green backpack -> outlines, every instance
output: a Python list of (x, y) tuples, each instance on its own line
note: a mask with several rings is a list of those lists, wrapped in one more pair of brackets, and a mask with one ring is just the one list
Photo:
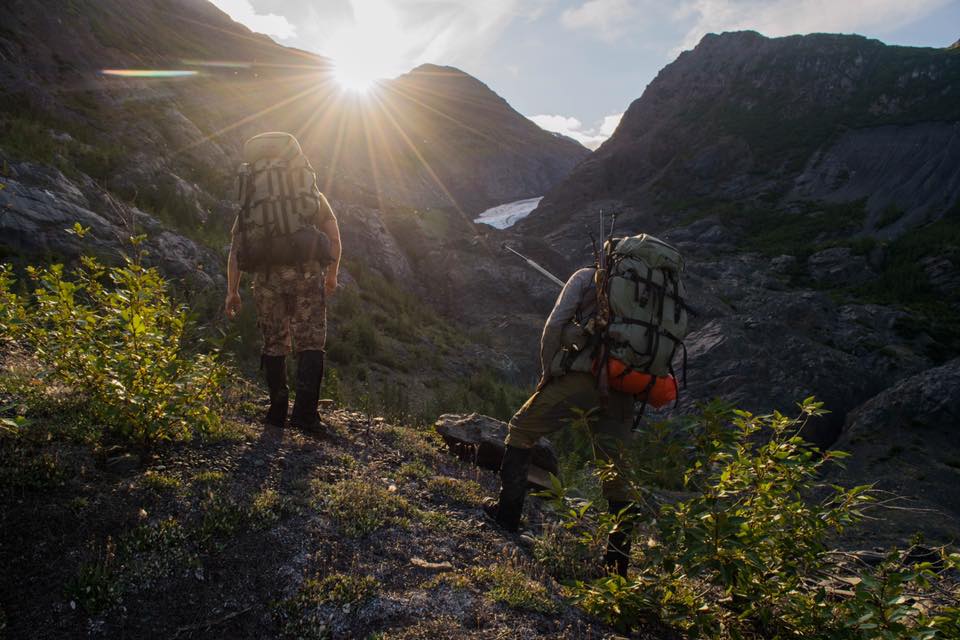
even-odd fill
[(243, 153), (244, 162), (240, 169), (240, 186), (239, 195), (241, 207), (237, 222), (239, 245), (237, 255), (239, 269), (249, 272), (269, 270), (273, 266), (301, 265), (313, 261), (323, 264), (331, 262), (329, 238), (317, 228), (321, 221), (321, 196), (316, 184), (315, 174), (295, 137), (289, 133), (272, 132), (258, 135), (245, 142)]
[(674, 247), (648, 234), (641, 234), (621, 239), (613, 244), (608, 259), (607, 298), (609, 302), (610, 314), (606, 335), (609, 359), (625, 364), (625, 370), (661, 377), (673, 374), (673, 360), (678, 348), (685, 350), (683, 341), (688, 331), (688, 313), (685, 301), (685, 289), (681, 277), (684, 267), (683, 258)]

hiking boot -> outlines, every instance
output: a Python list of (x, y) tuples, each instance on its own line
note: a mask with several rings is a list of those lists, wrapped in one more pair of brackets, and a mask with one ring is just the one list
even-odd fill
[(270, 398), (270, 407), (264, 419), (265, 425), (283, 428), (286, 422), (289, 402), (289, 395), (286, 376), (285, 356), (263, 355), (261, 359), (261, 367), (264, 371)]
[(304, 431), (318, 435), (324, 435), (325, 428), (318, 414), (318, 406), (320, 390), (324, 369), (324, 351), (303, 351), (298, 354), (296, 392), (296, 396), (290, 418), (290, 424)]
[(527, 476), (531, 457), (531, 449), (523, 449), (507, 445), (500, 470), (501, 486), (498, 502), (485, 504), (483, 508), (486, 515), (506, 531), (514, 533), (518, 531), (528, 484)]
[[(616, 574), (626, 579), (628, 571), (632, 538), (633, 523), (631, 513), (628, 511), (623, 514), (623, 519), (617, 529), (609, 535), (607, 548), (603, 563), (608, 572)], [(629, 502), (610, 500), (609, 505), (609, 513), (616, 516), (629, 507)]]

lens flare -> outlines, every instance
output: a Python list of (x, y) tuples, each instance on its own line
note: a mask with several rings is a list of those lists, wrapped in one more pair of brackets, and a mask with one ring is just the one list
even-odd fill
[(171, 70), (149, 69), (103, 69), (100, 73), (106, 76), (133, 78), (160, 78), (158, 79), (189, 77), (198, 75), (198, 72), (194, 70)]

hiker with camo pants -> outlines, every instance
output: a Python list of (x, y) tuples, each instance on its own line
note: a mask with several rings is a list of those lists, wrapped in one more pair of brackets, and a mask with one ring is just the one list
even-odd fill
[(317, 187), (314, 173), (294, 136), (280, 132), (257, 135), (245, 144), (240, 190), (241, 208), (233, 227), (228, 266), (228, 291), (225, 304), (226, 315), (233, 319), (240, 309), (239, 286), (241, 271), (254, 272), (253, 293), (262, 343), (261, 367), (264, 371), (270, 395), (270, 407), (264, 420), (267, 425), (283, 427), (287, 420), (288, 393), (285, 358), (293, 349), (297, 355), (296, 396), (289, 424), (308, 432), (321, 433), (323, 429), (317, 411), (324, 366), (324, 351), (326, 336), (326, 301), (336, 290), (341, 247), (337, 221), (329, 204)]

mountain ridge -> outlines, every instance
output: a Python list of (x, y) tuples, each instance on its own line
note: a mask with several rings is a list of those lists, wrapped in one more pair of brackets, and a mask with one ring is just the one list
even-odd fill
[[(714, 200), (783, 199), (804, 169), (815, 170), (809, 163), (816, 149), (828, 152), (837, 135), (860, 128), (960, 120), (960, 100), (951, 99), (960, 89), (960, 57), (941, 49), (890, 46), (864, 37), (823, 34), (769, 39), (755, 32), (737, 32), (720, 35), (709, 34), (691, 51), (686, 51), (660, 72), (640, 97), (629, 106), (616, 131), (578, 170), (551, 192), (520, 228), (534, 233), (558, 227), (552, 217), (562, 218), (591, 206), (591, 199), (620, 204), (624, 221), (636, 214), (649, 226), (661, 215), (666, 224), (681, 201), (707, 196)], [(890, 201), (869, 205), (873, 218)], [(952, 185), (957, 179), (949, 176), (937, 184)], [(903, 206), (911, 210), (916, 203), (904, 197)], [(945, 193), (956, 197), (955, 186)]]

